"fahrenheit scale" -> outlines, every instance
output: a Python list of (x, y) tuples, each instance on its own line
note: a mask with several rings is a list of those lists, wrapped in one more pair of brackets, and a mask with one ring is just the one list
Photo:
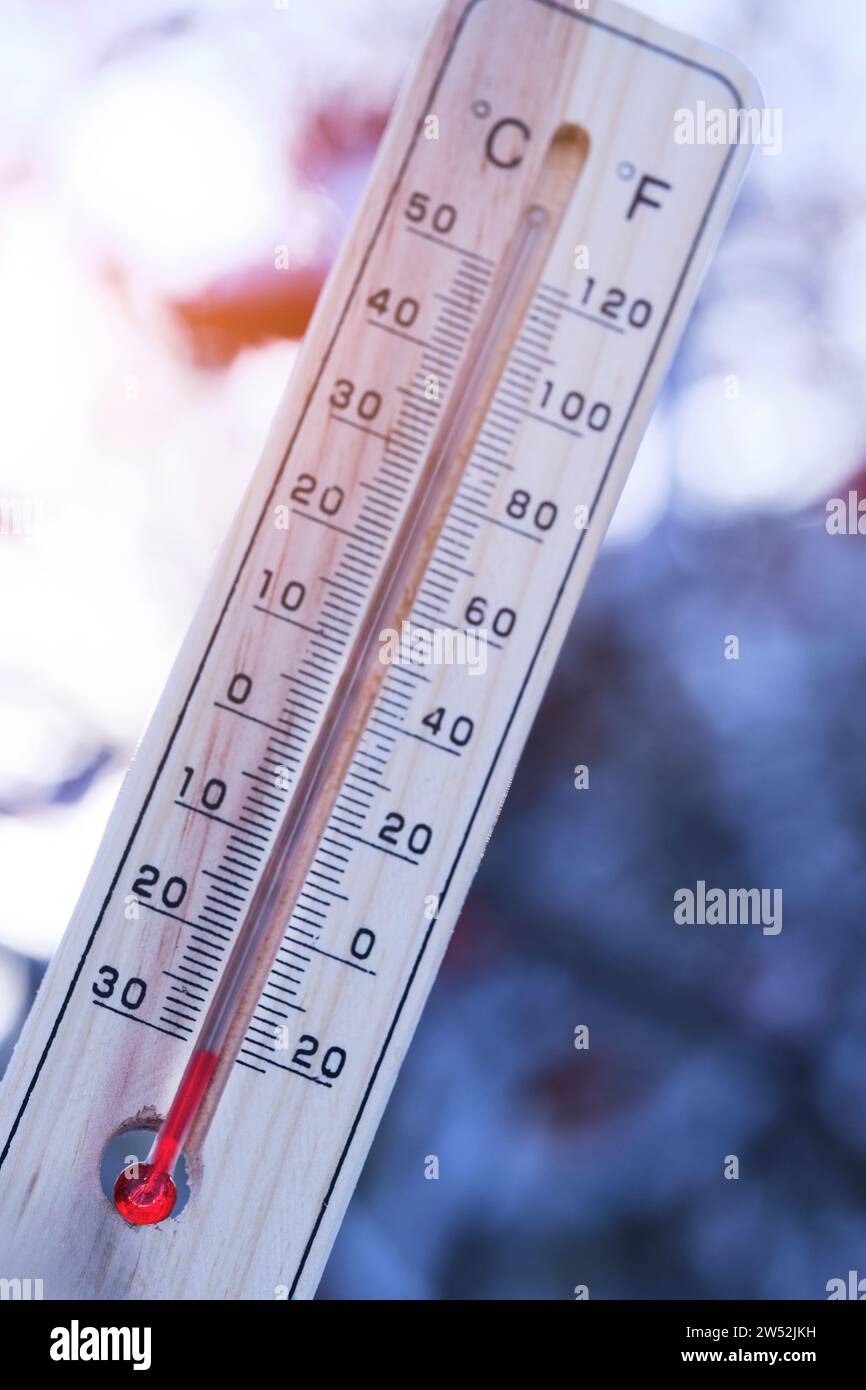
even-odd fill
[[(753, 78), (734, 60), (604, 0), (580, 8), (547, 0), (449, 0), (395, 111), (361, 209), (322, 297), (263, 455), (160, 704), (125, 781), (93, 869), (10, 1065), (0, 1103), (0, 1269), (44, 1278), (46, 1297), (193, 1299), (311, 1297), (701, 278), (745, 167), (746, 147), (676, 143), (676, 112), (703, 102), (730, 111), (760, 104)], [(119, 1173), (112, 1200), (102, 1192), (99, 1168), (109, 1140), (142, 1126), (155, 1132), (147, 1160)], [(192, 1174), (189, 1204), (176, 1211), (174, 1172), (182, 1148)]]

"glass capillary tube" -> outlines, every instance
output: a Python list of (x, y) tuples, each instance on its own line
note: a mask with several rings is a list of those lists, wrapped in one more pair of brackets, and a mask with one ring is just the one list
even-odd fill
[[(225, 1041), (244, 987), (250, 963), (257, 957), (261, 938), (280, 899), (281, 887), (291, 866), (294, 852), (306, 828), (308, 811), (325, 788), (331, 763), (352, 724), (357, 701), (369, 677), (372, 660), (379, 664), (381, 631), (392, 623), (418, 544), (431, 522), (437, 505), (439, 478), (449, 472), (454, 452), (464, 439), (468, 414), (473, 408), (478, 388), (483, 384), (496, 349), (500, 324), (496, 322), (477, 356), (443, 438), (427, 471), (426, 485), (398, 535), (388, 565), (388, 579), (381, 594), (376, 594), (347, 660), (350, 676), (344, 687), (337, 686), (324, 728), (309, 754), (288, 813), (264, 869), (236, 943), (203, 1024), (198, 1044), (199, 1050), (218, 1054)], [(542, 208), (534, 207), (527, 211), (512, 277), (519, 283), (524, 263), (548, 216)], [(510, 309), (510, 296), (504, 295), (499, 307), (503, 319)]]
[[(333, 786), (335, 764), (346, 769), (359, 743), (386, 668), (380, 659), (382, 629), (399, 629), (401, 616), (411, 609), (418, 583), (419, 555), (433, 548), (430, 536), (462, 477), (463, 467), (517, 331), (512, 321), (522, 305), (527, 305), (540, 272), (539, 255), (548, 249), (554, 219), (546, 208), (535, 201), (525, 208), (491, 289), (491, 299), (480, 320), (471, 353), (448, 404), (418, 485), (418, 495), (411, 501), (333, 693), (325, 719), (309, 751), (195, 1043), (193, 1053), (145, 1164), (118, 1177), (114, 1198), (120, 1213), (135, 1224), (151, 1224), (171, 1214), (176, 1194), (171, 1175), (196, 1118), (199, 1144), (210, 1120), (201, 1121), (203, 1103), (230, 1035), (237, 1036), (239, 1012), (254, 1009), (260, 990), (249, 989), (277, 915), (283, 925), (291, 915), (309, 865), (302, 861), (304, 844), (318, 820), (329, 818), (343, 777)], [(294, 900), (286, 901), (286, 881), (294, 882)]]

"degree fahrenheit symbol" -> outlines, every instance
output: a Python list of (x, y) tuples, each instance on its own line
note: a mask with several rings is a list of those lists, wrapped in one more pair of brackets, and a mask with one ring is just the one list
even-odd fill
[(655, 209), (661, 209), (662, 203), (644, 195), (644, 189), (649, 186), (670, 190), (672, 185), (660, 179), (645, 174), (642, 175), (627, 215), (627, 220), (632, 220), (637, 208), (642, 204)]

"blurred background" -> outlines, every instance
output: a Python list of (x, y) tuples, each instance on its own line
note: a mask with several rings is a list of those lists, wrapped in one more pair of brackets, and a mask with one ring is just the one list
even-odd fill
[[(866, 1272), (866, 870), (866, 536), (828, 534), (827, 500), (866, 490), (866, 9), (846, 0), (642, 0), (643, 11), (738, 53), (784, 118), (781, 154), (755, 153), (746, 185), (646, 439), (319, 1291), (322, 1298), (568, 1299), (584, 1284), (593, 1298), (824, 1298), (828, 1279)], [(4, 1068), (43, 969), (70, 916), (136, 741), (160, 692), (264, 438), (318, 291), (352, 213), (398, 86), (437, 9), (436, 0), (124, 0), (5, 0), (0, 21), (0, 730), (0, 1066)], [(675, 927), (671, 895), (701, 878), (710, 885), (783, 888), (784, 929)], [(590, 790), (574, 790), (574, 765), (589, 765)], [(740, 1156), (740, 1180), (722, 1178), (727, 1154)], [(726, 636), (739, 637), (740, 660), (724, 659)], [(439, 1157), (439, 1180), (424, 1180), (426, 1156)], [(574, 1049), (577, 1026), (589, 1027), (590, 1049)]]

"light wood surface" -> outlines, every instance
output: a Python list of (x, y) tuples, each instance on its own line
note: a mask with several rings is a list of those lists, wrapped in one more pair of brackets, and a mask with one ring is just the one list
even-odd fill
[[(583, 9), (536, 0), (449, 2), (395, 110), (358, 216), (325, 289), (257, 470), (161, 701), (128, 773), (87, 884), (16, 1049), (0, 1096), (0, 1277), (43, 1278), (46, 1297), (158, 1299), (311, 1297), (442, 956), (749, 154), (746, 147), (677, 144), (674, 112), (700, 102), (725, 109), (762, 104), (753, 80), (735, 60), (607, 1)], [(500, 322), (452, 476), (393, 613), (431, 631), (489, 633), (483, 674), (465, 664), (390, 666), (372, 674), (359, 724), (330, 770), (328, 811), (311, 824), (301, 881), (286, 886), (288, 918), (273, 935), (278, 957), (249, 988), (251, 1013), (207, 1135), (195, 1130), (189, 1148), (194, 1190), (184, 1213), (156, 1228), (127, 1227), (100, 1190), (99, 1165), (106, 1144), (120, 1129), (158, 1122), (171, 1101), (209, 997), (306, 763), (333, 711), (334, 692), (357, 655), (360, 626), (410, 524), (450, 400), (470, 382), (520, 221), (541, 190), (555, 138), (565, 125), (584, 133), (542, 260), (519, 277), (506, 330)]]

